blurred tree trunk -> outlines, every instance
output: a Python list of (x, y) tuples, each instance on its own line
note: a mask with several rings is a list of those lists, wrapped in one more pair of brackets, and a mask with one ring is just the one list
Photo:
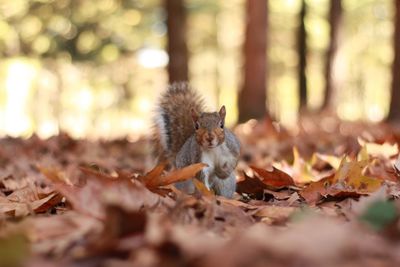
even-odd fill
[(252, 118), (259, 119), (268, 116), (266, 109), (266, 91), (267, 59), (266, 55), (267, 37), (267, 11), (268, 1), (264, 0), (246, 0), (246, 23), (244, 47), (244, 79), (243, 86), (240, 92), (238, 101), (239, 111), (239, 121), (242, 122)]
[(305, 18), (307, 10), (305, 0), (302, 0), (301, 11), (300, 9), (299, 20), (298, 38), (298, 42), (297, 49), (298, 47), (299, 66), (298, 70), (299, 86), (299, 99), (300, 103), (299, 105), (300, 111), (307, 109), (307, 80), (306, 76), (307, 58), (307, 47), (306, 40), (307, 38), (305, 26)]
[(394, 20), (394, 26), (395, 30), (394, 35), (394, 40), (393, 44), (394, 48), (394, 60), (392, 66), (392, 85), (391, 98), (389, 114), (388, 119), (392, 121), (400, 122), (400, 1), (396, 0), (394, 2), (396, 8), (396, 12)]
[(184, 7), (184, 0), (165, 0), (165, 7), (167, 14), (167, 26), (168, 40), (167, 49), (169, 57), (168, 69), (169, 81), (171, 83), (177, 81), (184, 81), (188, 80), (188, 54), (186, 42), (186, 11)]
[(325, 76), (326, 82), (324, 100), (321, 109), (326, 110), (333, 108), (334, 104), (334, 95), (336, 91), (335, 77), (334, 70), (334, 63), (336, 58), (339, 40), (339, 33), (341, 28), (342, 12), (342, 0), (331, 0), (330, 3), (329, 17), (330, 31), (330, 43), (327, 52), (326, 59)]

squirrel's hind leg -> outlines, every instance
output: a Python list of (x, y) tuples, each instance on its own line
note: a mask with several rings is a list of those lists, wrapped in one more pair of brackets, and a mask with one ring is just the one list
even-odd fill
[(236, 190), (236, 181), (235, 172), (232, 172), (227, 178), (223, 179), (221, 179), (216, 177), (213, 181), (212, 189), (214, 190), (217, 195), (219, 195), (223, 196), (227, 198), (232, 198), (234, 193)]
[(175, 187), (180, 190), (186, 193), (187, 194), (194, 194), (194, 193), (196, 189), (192, 180), (193, 179), (191, 179), (184, 181), (175, 183)]

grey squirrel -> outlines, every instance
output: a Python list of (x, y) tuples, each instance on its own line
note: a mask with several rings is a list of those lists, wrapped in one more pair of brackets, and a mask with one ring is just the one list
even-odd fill
[[(209, 165), (197, 174), (196, 178), (203, 182), (208, 189), (212, 189), (217, 194), (231, 199), (236, 189), (235, 168), (238, 162), (240, 151), (240, 144), (237, 138), (230, 130), (225, 127), (225, 123), (226, 109), (223, 105), (218, 112), (204, 112), (204, 102), (195, 90), (191, 88), (189, 84), (184, 82), (180, 82), (171, 84), (162, 95), (157, 107), (155, 123), (156, 135), (155, 140), (157, 153), (159, 157), (159, 161), (166, 161), (176, 168), (181, 168), (196, 163), (202, 162)], [(192, 180), (176, 183), (176, 187), (188, 193), (194, 193), (196, 189)]]

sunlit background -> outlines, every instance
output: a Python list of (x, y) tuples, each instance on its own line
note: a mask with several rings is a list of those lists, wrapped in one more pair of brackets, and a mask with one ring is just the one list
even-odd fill
[[(151, 123), (150, 115), (157, 97), (167, 84), (166, 17), (161, 0), (80, 0), (0, 0), (0, 135), (20, 136), (25, 137), (35, 133), (44, 138), (65, 131), (77, 138), (116, 138), (126, 136), (133, 138), (149, 132)], [(339, 117), (348, 120), (364, 119), (374, 121), (382, 120), (388, 112), (393, 54), (392, 47), (394, 6), (392, 0), (344, 0), (343, 28), (337, 60), (334, 66), (339, 83), (339, 89), (335, 99)], [(229, 123), (233, 125), (237, 118), (237, 93), (241, 85), (242, 49), (244, 34), (244, 0), (187, 0), (189, 66), (191, 83), (203, 93), (211, 109), (223, 103), (227, 106)], [(289, 128), (296, 124), (298, 114), (296, 34), (301, 0), (269, 0), (268, 73), (269, 109), (278, 121)], [(307, 42), (309, 49), (307, 71), (310, 109), (316, 109), (322, 104), (325, 82), (324, 78), (325, 56), (329, 41), (328, 0), (307, 0), (308, 9), (306, 20)]]

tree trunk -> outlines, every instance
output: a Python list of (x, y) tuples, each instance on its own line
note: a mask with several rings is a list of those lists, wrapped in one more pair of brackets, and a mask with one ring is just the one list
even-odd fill
[(299, 16), (298, 42), (298, 46), (299, 66), (298, 70), (299, 88), (299, 105), (300, 111), (307, 109), (307, 80), (306, 76), (307, 58), (307, 49), (306, 38), (307, 38), (304, 19), (307, 13), (305, 0), (302, 0), (302, 4), (301, 9)]
[(249, 119), (253, 118), (257, 119), (262, 118), (268, 115), (266, 109), (266, 91), (267, 59), (266, 55), (267, 37), (267, 11), (268, 1), (264, 0), (246, 0), (246, 22), (244, 50), (244, 80), (242, 89), (239, 95), (238, 103), (239, 109), (239, 121), (243, 122)]
[(186, 11), (184, 7), (183, 0), (165, 0), (165, 7), (167, 14), (167, 24), (168, 40), (167, 49), (169, 57), (168, 69), (169, 81), (170, 83), (178, 81), (188, 81), (188, 54), (186, 42)]
[(342, 0), (331, 0), (329, 15), (330, 33), (330, 43), (328, 48), (326, 57), (325, 78), (326, 82), (324, 100), (321, 109), (326, 110), (332, 109), (334, 105), (334, 95), (337, 89), (336, 86), (335, 76), (334, 69), (334, 61), (335, 63), (338, 48), (339, 38), (340, 33), (341, 29), (342, 11)]
[(396, 7), (396, 12), (394, 22), (394, 26), (395, 30), (394, 35), (394, 40), (393, 44), (394, 48), (394, 60), (392, 66), (392, 85), (391, 98), (389, 114), (388, 119), (392, 121), (400, 122), (400, 1), (395, 0), (394, 3)]

